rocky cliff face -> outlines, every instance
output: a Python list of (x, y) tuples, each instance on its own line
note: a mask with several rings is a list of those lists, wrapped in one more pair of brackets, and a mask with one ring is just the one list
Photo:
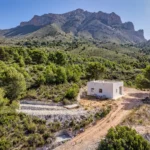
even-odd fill
[[(33, 31), (34, 32), (38, 29), (46, 26), (51, 24), (55, 24), (64, 32), (68, 33), (72, 33), (76, 36), (78, 36), (86, 38), (92, 38), (103, 41), (103, 40), (108, 41), (117, 41), (125, 43), (128, 42), (136, 43), (145, 41), (144, 35), (144, 31), (143, 30), (135, 31), (133, 23), (131, 22), (122, 23), (120, 16), (119, 16), (113, 12), (109, 14), (100, 11), (96, 13), (94, 11), (94, 13), (82, 10), (83, 9), (78, 9), (64, 14), (45, 14), (41, 16), (39, 16), (35, 15), (30, 21), (26, 22), (22, 22), (19, 27), (12, 29), (10, 31), (15, 30), (15, 33), (18, 33), (18, 28), (19, 28), (19, 31), (26, 29), (30, 26), (31, 29), (31, 25), (34, 30)], [(31, 32), (27, 32), (28, 34), (33, 32), (32, 31), (32, 30), (28, 30)], [(5, 34), (6, 37), (8, 34)], [(12, 35), (10, 34), (9, 34), (10, 37)], [(14, 37), (14, 33), (13, 31), (13, 35)]]
[(132, 22), (126, 22), (122, 24), (122, 28), (127, 30), (131, 30), (134, 31), (134, 29), (135, 31), (134, 26)]
[[(37, 26), (43, 26), (54, 23), (58, 23), (63, 24), (64, 22), (64, 25), (70, 22), (72, 23), (71, 24), (69, 23), (70, 26), (75, 22), (75, 23), (79, 22), (77, 23), (81, 25), (83, 21), (84, 22), (88, 20), (92, 21), (93, 20), (98, 20), (107, 25), (118, 25), (122, 24), (121, 18), (117, 15), (114, 12), (110, 14), (104, 13), (100, 11), (97, 13), (92, 13), (85, 11), (81, 9), (77, 9), (77, 10), (66, 13), (61, 15), (62, 14), (47, 14), (40, 16), (35, 15), (30, 21), (26, 22), (22, 22), (21, 21), (20, 26), (32, 25)], [(74, 21), (74, 22), (72, 22), (70, 21)]]

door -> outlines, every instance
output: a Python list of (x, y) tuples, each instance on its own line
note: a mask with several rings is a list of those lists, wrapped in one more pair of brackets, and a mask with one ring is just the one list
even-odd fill
[(122, 93), (123, 88), (121, 87), (119, 87), (119, 94), (122, 95), (123, 91)]

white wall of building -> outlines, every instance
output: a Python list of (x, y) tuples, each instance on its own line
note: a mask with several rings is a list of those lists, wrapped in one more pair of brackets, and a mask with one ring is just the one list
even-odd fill
[[(110, 99), (116, 99), (122, 96), (123, 94), (123, 82), (109, 81), (90, 81), (92, 82), (88, 82), (87, 85), (87, 93), (88, 95), (92, 95), (105, 96)], [(122, 90), (120, 94), (120, 87), (122, 87), (121, 91)], [(99, 91), (102, 90), (102, 92)]]
[[(124, 92), (123, 94), (123, 85), (124, 87), (123, 82), (115, 82), (117, 83), (113, 83), (113, 99), (116, 99), (122, 96), (123, 96)], [(120, 86), (122, 88), (120, 92)]]

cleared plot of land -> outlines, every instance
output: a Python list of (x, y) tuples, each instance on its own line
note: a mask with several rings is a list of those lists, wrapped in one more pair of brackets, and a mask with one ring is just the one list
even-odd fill
[(59, 111), (61, 110), (57, 111), (58, 110), (51, 111), (45, 110), (41, 111), (37, 110), (22, 110), (20, 111), (29, 115), (37, 116), (41, 116), (54, 115), (76, 115), (83, 114), (87, 113), (83, 110), (64, 110), (66, 109), (63, 110)]
[[(119, 100), (111, 102), (112, 108), (111, 112), (103, 119), (99, 121), (98, 121), (96, 125), (88, 128), (84, 133), (82, 133), (73, 139), (62, 145), (58, 147), (54, 149), (56, 150), (95, 150), (96, 146), (97, 147), (100, 140), (100, 139), (104, 138), (110, 128), (116, 126), (122, 122), (133, 110), (141, 105), (142, 105), (141, 99), (147, 96), (147, 94), (146, 92), (134, 89), (127, 88), (126, 90), (125, 88), (126, 96), (123, 98)], [(97, 107), (95, 106), (94, 105), (95, 101), (92, 102), (92, 101), (89, 102), (85, 100), (81, 101), (81, 103), (87, 107)], [(99, 107), (101, 107), (101, 105), (105, 105), (105, 102), (97, 102), (95, 103), (99, 103)]]
[(44, 119), (48, 122), (47, 123), (51, 122), (55, 122), (58, 121), (64, 123), (67, 121), (71, 121), (72, 119), (81, 120), (83, 116), (87, 116), (88, 114), (88, 110), (87, 112), (84, 108), (72, 109), (67, 109), (62, 106), (53, 106), (38, 104), (39, 105), (31, 104), (20, 104), (20, 110), (19, 108), (18, 112), (22, 112), (27, 114), (31, 116), (36, 116), (42, 119)]

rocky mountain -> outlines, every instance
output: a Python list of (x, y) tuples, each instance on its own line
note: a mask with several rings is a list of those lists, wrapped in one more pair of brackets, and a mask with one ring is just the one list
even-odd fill
[(50, 31), (52, 31), (52, 27), (51, 25), (57, 26), (58, 31), (61, 32), (68, 34), (69, 33), (73, 34), (75, 36), (84, 38), (89, 39), (94, 39), (104, 41), (108, 41), (126, 43), (138, 43), (146, 41), (144, 37), (144, 32), (143, 30), (135, 31), (134, 26), (132, 22), (129, 22), (123, 23), (121, 19), (118, 15), (113, 12), (109, 14), (100, 11), (98, 12), (91, 12), (85, 11), (81, 9), (77, 9), (77, 10), (62, 14), (45, 14), (41, 16), (39, 16), (35, 15), (30, 21), (26, 22), (21, 22), (19, 26), (15, 28), (9, 29), (4, 31), (0, 29), (0, 35), (6, 37), (11, 37), (31, 35), (36, 36), (36, 32), (38, 32), (37, 35), (39, 38), (42, 33), (42, 37), (44, 36), (54, 36), (54, 32), (52, 35), (50, 34), (43, 34), (41, 28), (45, 28), (47, 32), (52, 33), (48, 31), (50, 26)]

